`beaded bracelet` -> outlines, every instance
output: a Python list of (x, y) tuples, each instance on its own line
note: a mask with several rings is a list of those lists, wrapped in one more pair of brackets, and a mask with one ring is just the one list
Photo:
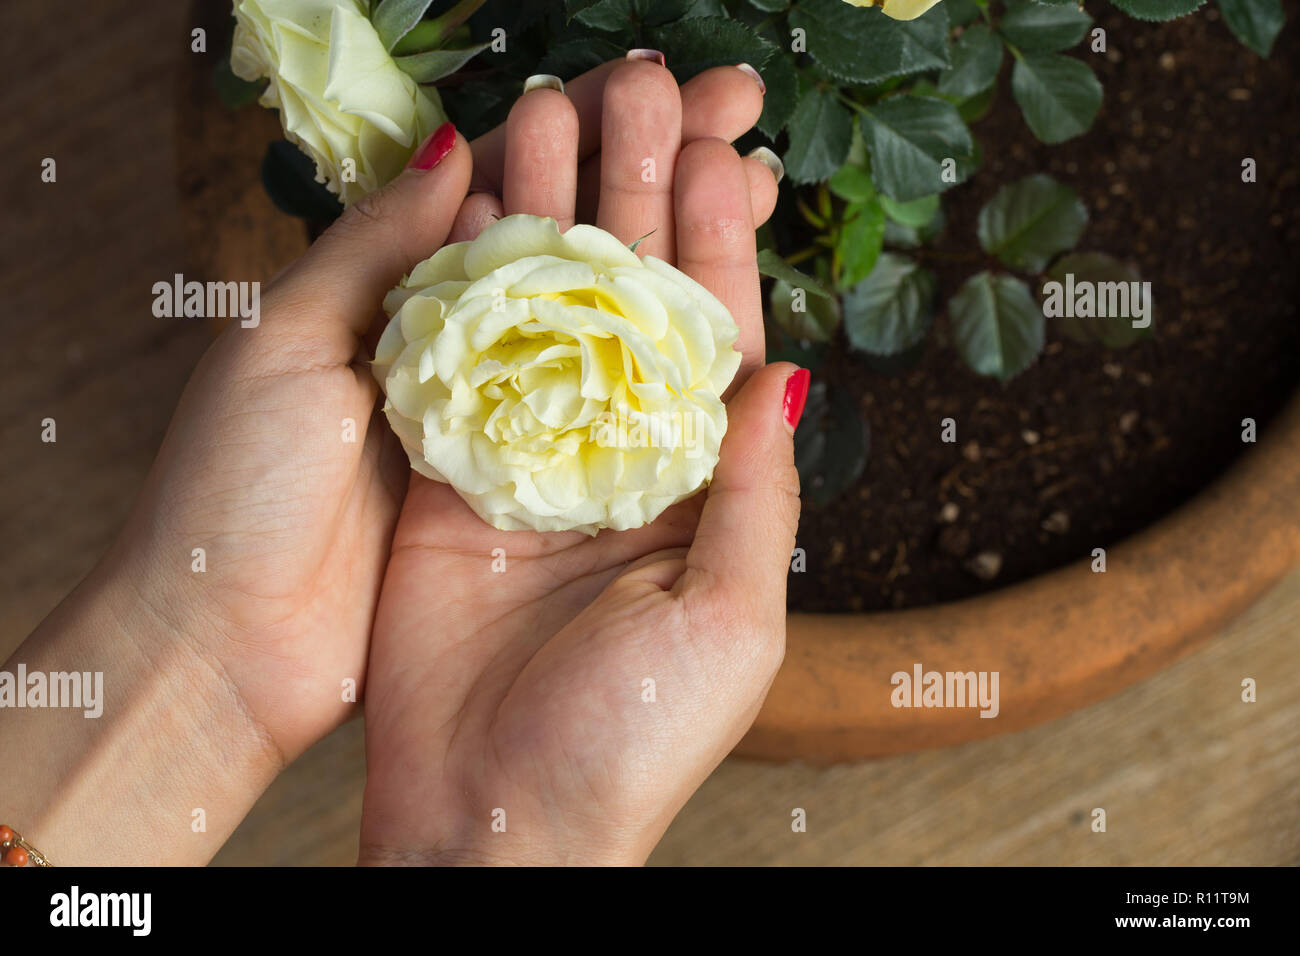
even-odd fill
[(37, 867), (53, 867), (52, 863), (32, 845), (24, 840), (22, 836), (8, 826), (0, 825), (0, 856), (8, 866), (23, 867), (29, 863)]

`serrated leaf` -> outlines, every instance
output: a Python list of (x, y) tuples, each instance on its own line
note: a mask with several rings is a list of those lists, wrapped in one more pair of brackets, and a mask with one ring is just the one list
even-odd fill
[(848, 202), (864, 202), (876, 195), (876, 190), (869, 171), (862, 166), (847, 162), (829, 178), (827, 185), (833, 194)]
[(565, 40), (552, 46), (537, 66), (538, 72), (554, 75), (567, 80), (625, 54), (624, 48), (601, 37), (588, 36)]
[(783, 159), (787, 175), (797, 184), (821, 182), (833, 174), (843, 163), (851, 146), (853, 129), (852, 118), (846, 107), (839, 101), (836, 91), (810, 86), (801, 96), (793, 117), (787, 125), (790, 145)]
[(779, 53), (777, 47), (740, 22), (724, 17), (695, 17), (678, 21), (651, 31), (650, 40), (656, 48), (664, 52), (669, 66), (679, 83), (684, 83), (702, 71), (717, 66), (746, 62), (761, 73), (767, 63)]
[(393, 60), (404, 72), (418, 83), (430, 83), (456, 72), (470, 60), (491, 45), (491, 40), (465, 49), (455, 50), (442, 49), (398, 57)]
[(974, 142), (954, 105), (939, 99), (914, 96), (896, 96), (862, 109), (863, 135), (872, 159), (873, 178), (882, 192), (899, 201), (908, 201), (944, 191), (956, 183), (944, 176), (944, 160), (957, 160), (955, 181), (963, 180), (961, 160), (971, 158)]
[(978, 237), (983, 248), (1010, 268), (1032, 273), (1041, 272), (1053, 257), (1072, 248), (1077, 243), (1087, 224), (1087, 210), (1073, 189), (1044, 174), (1035, 174), (1003, 187), (979, 212)]
[(810, 294), (822, 298), (832, 298), (832, 294), (818, 281), (790, 265), (772, 249), (760, 249), (757, 255), (758, 272), (762, 275), (784, 281), (793, 286), (803, 288)]
[(838, 389), (828, 389), (824, 381), (811, 385), (803, 416), (794, 438), (795, 462), (799, 472), (802, 496), (816, 506), (824, 506), (855, 482), (864, 471), (870, 448), (870, 432), (851, 393)]
[(423, 17), (428, 8), (432, 5), (432, 0), (382, 0), (374, 10), (370, 20), (386, 50), (391, 51), (397, 44)]
[(781, 328), (797, 340), (828, 343), (840, 323), (840, 312), (838, 304), (834, 298), (809, 296), (805, 287), (778, 279), (773, 285), (769, 298), (772, 316)]
[[(1042, 310), (1046, 318), (1059, 326), (1068, 337), (1083, 344), (1098, 343), (1108, 348), (1124, 348), (1152, 335), (1150, 293), (1145, 297), (1144, 309), (1133, 299), (1134, 283), (1141, 282), (1138, 274), (1120, 261), (1104, 253), (1084, 252), (1062, 256), (1046, 274), (1040, 292), (1043, 302)], [(1143, 325), (1133, 326), (1134, 319)], [(1085, 315), (1079, 312), (1102, 313)], [(1053, 290), (1051, 283), (1059, 284)]]
[(808, 55), (820, 66), (837, 79), (854, 83), (871, 84), (893, 77), (910, 75), (932, 69), (944, 69), (949, 65), (947, 43), (948, 19), (940, 3), (917, 19), (905, 21), (894, 20), (873, 7), (859, 9), (839, 0), (801, 0), (789, 15), (789, 26), (805, 30)]
[(881, 195), (881, 203), (887, 216), (895, 222), (918, 229), (927, 225), (933, 220), (939, 209), (940, 198), (937, 194), (902, 203)]
[(784, 55), (775, 55), (760, 70), (766, 86), (762, 113), (756, 125), (763, 134), (773, 141), (793, 116), (799, 96), (798, 74), (792, 60)]
[(935, 276), (908, 257), (887, 252), (881, 254), (872, 273), (842, 296), (843, 322), (848, 339), (853, 347), (873, 355), (895, 355), (906, 351), (921, 342), (929, 330), (934, 318), (934, 299), (937, 286)]
[(1217, 4), (1225, 22), (1231, 31), (1240, 41), (1262, 57), (1269, 57), (1274, 42), (1285, 22), (1285, 13), (1279, 0), (1217, 0)]
[(1093, 20), (1085, 11), (1074, 5), (1047, 6), (1027, 0), (1011, 4), (998, 23), (998, 30), (1009, 44), (1024, 52), (1053, 52), (1069, 48), (1081, 42)]
[(1045, 320), (1037, 302), (1025, 283), (1013, 277), (983, 271), (967, 280), (949, 302), (948, 307), (955, 346), (966, 362), (976, 372), (1006, 381), (1023, 371), (1034, 361), (1043, 348)]
[(1149, 21), (1167, 21), (1190, 13), (1199, 8), (1206, 0), (1112, 0), (1115, 6), (1136, 18)]
[(836, 248), (841, 263), (840, 288), (853, 285), (866, 278), (875, 266), (883, 244), (885, 225), (885, 214), (877, 196), (864, 202), (851, 204), (846, 211), (846, 220), (841, 227)]
[(1102, 87), (1089, 67), (1080, 60), (1054, 53), (1026, 53), (1015, 62), (1012, 75), (1012, 93), (1034, 135), (1044, 143), (1056, 144), (1082, 134), (1091, 127), (1102, 102)]
[(1003, 59), (1003, 44), (986, 24), (980, 23), (972, 26), (963, 32), (953, 46), (951, 69), (940, 74), (937, 87), (938, 91), (946, 95), (962, 99), (973, 96), (985, 90), (995, 82)]

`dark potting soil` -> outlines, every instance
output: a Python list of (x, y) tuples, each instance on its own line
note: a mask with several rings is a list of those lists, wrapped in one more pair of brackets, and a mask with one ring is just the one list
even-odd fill
[[(806, 570), (789, 577), (789, 606), (804, 611), (862, 611), (928, 605), (988, 591), (1063, 565), (1139, 531), (1207, 485), (1250, 446), (1242, 442), (1242, 419), (1254, 418), (1268, 442), (1267, 424), (1300, 383), (1300, 338), (1296, 308), (1300, 295), (1300, 168), (1297, 164), (1297, 69), (1300, 39), (1297, 4), (1287, 2), (1288, 23), (1267, 61), (1237, 42), (1212, 6), (1172, 23), (1144, 23), (1112, 10), (1092, 11), (1107, 34), (1108, 54), (1072, 51), (1093, 65), (1106, 91), (1101, 113), (1089, 134), (1055, 147), (1034, 141), (1010, 95), (1006, 63), (996, 105), (973, 129), (986, 157), (977, 175), (946, 197), (947, 226), (927, 264), (939, 275), (941, 302), (986, 264), (974, 236), (979, 207), (1002, 185), (1034, 172), (1046, 172), (1077, 190), (1092, 215), (1078, 249), (1105, 252), (1133, 265), (1152, 284), (1155, 335), (1127, 350), (1076, 345), (1048, 320), (1047, 347), (1035, 365), (1005, 385), (972, 373), (953, 350), (946, 315), (939, 315), (920, 362), (897, 377), (873, 372), (841, 342), (831, 349), (817, 376), (856, 395), (871, 429), (871, 453), (861, 480), (820, 509), (806, 499), (797, 544), (806, 551)], [(941, 442), (941, 419), (957, 422), (957, 442)], [(1256, 159), (1257, 182), (1242, 183), (1242, 159)]]

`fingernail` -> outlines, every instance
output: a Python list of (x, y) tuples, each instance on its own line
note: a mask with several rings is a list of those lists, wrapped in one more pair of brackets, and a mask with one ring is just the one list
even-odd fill
[(524, 94), (540, 89), (549, 89), (564, 93), (564, 82), (557, 76), (546, 74), (537, 74), (528, 77), (524, 84), (523, 89)]
[(758, 71), (748, 63), (739, 63), (736, 68), (750, 77), (755, 81), (759, 88), (761, 93), (765, 94), (766, 88), (764, 81)]
[(424, 171), (430, 170), (439, 164), (454, 147), (456, 139), (456, 129), (451, 122), (445, 122), (430, 135), (416, 152), (406, 168)]
[(778, 184), (782, 181), (785, 171), (783, 162), (772, 150), (764, 146), (760, 146), (749, 152), (748, 157), (758, 160), (771, 171)]
[(800, 420), (804, 410), (810, 384), (811, 374), (808, 369), (799, 368), (787, 380), (783, 403), (783, 417), (788, 431), (793, 434)]
[(660, 51), (649, 49), (630, 49), (626, 55), (626, 59), (631, 60), (647, 60), (655, 62), (662, 66), (667, 64), (664, 54)]

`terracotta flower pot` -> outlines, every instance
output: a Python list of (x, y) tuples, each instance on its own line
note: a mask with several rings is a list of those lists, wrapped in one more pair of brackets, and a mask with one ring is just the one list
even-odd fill
[[(1297, 396), (1229, 473), (1169, 517), (1107, 551), (1105, 573), (1094, 573), (1089, 559), (976, 599), (902, 612), (837, 615), (791, 614), (785, 664), (739, 754), (762, 758), (832, 762), (944, 746), (1024, 728), (1087, 705), (1155, 672), (1210, 635), (1249, 605), (1300, 560), (1300, 402)], [(266, 280), (302, 252), (309, 242), (304, 224), (276, 210), (262, 189), (259, 169), (267, 143), (280, 136), (275, 115), (253, 106), (233, 113), (218, 103), (212, 87), (213, 57), (195, 57), (179, 85), (178, 168), (191, 265), (189, 279)], [(981, 718), (977, 708), (895, 708), (891, 675), (919, 665), (926, 671), (999, 672), (999, 709), (994, 719)], [(225, 5), (198, 3), (199, 17), (216, 36), (224, 29)]]

